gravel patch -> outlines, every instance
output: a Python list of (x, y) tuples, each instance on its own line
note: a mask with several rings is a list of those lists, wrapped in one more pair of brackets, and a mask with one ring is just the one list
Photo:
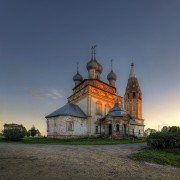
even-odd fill
[(49, 179), (72, 180), (76, 179), (81, 180), (94, 180), (107, 179), (120, 180), (127, 179), (129, 180), (134, 179), (134, 180), (138, 179), (169, 180), (177, 180), (180, 176), (180, 169), (169, 166), (165, 166), (153, 165), (152, 164), (134, 161), (128, 158), (129, 155), (133, 153), (146, 146), (145, 143), (130, 144), (112, 145), (52, 145), (30, 144), (20, 144), (0, 143), (0, 180), (12, 179), (14, 180), (18, 179), (35, 180), (42, 179), (44, 180)]

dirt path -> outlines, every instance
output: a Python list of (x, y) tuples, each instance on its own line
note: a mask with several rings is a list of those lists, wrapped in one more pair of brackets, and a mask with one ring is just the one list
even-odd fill
[(63, 180), (70, 179), (74, 180), (79, 179), (77, 180), (110, 179), (116, 180), (131, 179), (137, 180), (144, 179), (162, 179), (177, 180), (180, 176), (180, 169), (169, 166), (165, 166), (155, 165), (148, 163), (136, 162), (128, 158), (131, 153), (135, 152), (141, 148), (146, 145), (144, 143), (124, 145), (98, 145), (90, 146), (80, 145), (82, 146), (74, 145), (43, 145), (37, 144), (33, 145), (27, 144), (14, 144), (0, 143), (0, 180), (13, 179), (25, 179), (30, 180), (43, 179), (58, 179)]

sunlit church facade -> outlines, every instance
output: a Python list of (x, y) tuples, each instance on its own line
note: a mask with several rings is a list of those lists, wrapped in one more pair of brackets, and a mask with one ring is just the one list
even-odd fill
[(132, 62), (126, 89), (125, 91), (124, 98), (118, 95), (116, 85), (117, 76), (113, 71), (111, 62), (111, 70), (107, 77), (108, 83), (101, 81), (100, 75), (101, 75), (103, 68), (101, 64), (97, 60), (95, 56), (95, 48), (92, 48), (92, 56), (91, 60), (87, 63), (88, 79), (83, 79), (79, 72), (77, 67), (77, 73), (73, 78), (75, 86), (74, 86), (72, 95), (66, 99), (68, 99), (67, 104), (55, 111), (45, 117), (47, 120), (47, 136), (54, 138), (63, 138), (96, 137), (100, 136), (104, 137), (121, 138), (129, 136), (135, 136), (139, 137), (143, 136), (144, 132), (144, 120), (142, 117), (142, 93), (135, 72), (134, 68), (134, 64)]

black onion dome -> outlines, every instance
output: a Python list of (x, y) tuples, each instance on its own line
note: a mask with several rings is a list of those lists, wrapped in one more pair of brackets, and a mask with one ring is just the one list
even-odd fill
[(117, 78), (116, 74), (113, 72), (113, 70), (111, 70), (111, 72), (107, 75), (107, 79), (110, 80), (116, 80)]
[(77, 73), (73, 78), (74, 81), (82, 81), (83, 79), (83, 78), (79, 73), (78, 71)]
[(86, 70), (95, 69), (97, 70), (99, 66), (98, 65), (97, 61), (95, 59), (91, 59), (87, 64), (86, 68), (88, 69)]

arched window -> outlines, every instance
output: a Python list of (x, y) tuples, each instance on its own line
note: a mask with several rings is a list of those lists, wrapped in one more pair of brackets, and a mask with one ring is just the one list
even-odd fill
[(116, 127), (116, 131), (119, 132), (119, 124), (117, 124)]
[(96, 101), (96, 114), (98, 115), (102, 115), (102, 103), (98, 101), (97, 103)]
[(66, 127), (67, 127), (67, 131), (73, 131), (74, 129), (74, 123), (72, 122), (67, 122)]
[(136, 93), (134, 91), (133, 93), (133, 99), (137, 98), (136, 97)]

